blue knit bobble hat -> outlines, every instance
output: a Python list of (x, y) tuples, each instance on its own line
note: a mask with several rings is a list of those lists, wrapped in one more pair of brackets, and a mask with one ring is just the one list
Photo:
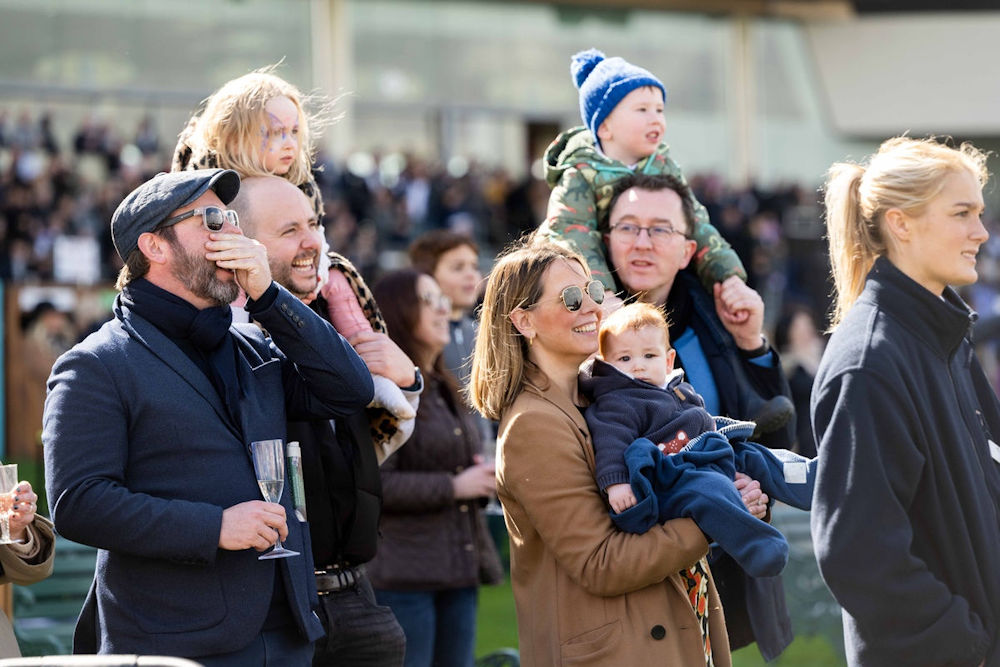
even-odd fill
[(662, 83), (649, 71), (631, 64), (620, 57), (606, 58), (604, 53), (596, 49), (588, 49), (571, 56), (571, 73), (579, 93), (581, 115), (583, 122), (592, 133), (598, 143), (597, 131), (604, 120), (626, 95), (636, 89), (650, 86), (658, 88), (666, 102), (666, 92)]

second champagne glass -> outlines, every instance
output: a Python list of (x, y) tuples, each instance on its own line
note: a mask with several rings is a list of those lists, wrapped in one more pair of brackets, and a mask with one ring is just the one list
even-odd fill
[[(280, 438), (252, 442), (250, 446), (255, 472), (259, 487), (265, 500), (272, 503), (279, 503), (283, 489), (285, 466), (283, 442)], [(260, 555), (259, 559), (281, 558), (299, 555), (299, 552), (294, 551), (284, 548), (279, 539), (272, 550)]]
[(4, 465), (0, 465), (0, 493), (4, 496), (2, 505), (0, 505), (0, 544), (9, 544), (19, 541), (11, 539), (10, 528), (10, 521), (13, 511), (13, 500), (10, 496), (18, 484), (18, 468), (17, 464), (8, 464)]
[[(483, 451), (483, 462), (496, 464), (496, 451), (497, 443), (492, 437), (484, 440)], [(503, 516), (503, 508), (499, 501), (495, 491), (489, 497), (487, 504), (484, 508), (484, 512), (488, 515)]]

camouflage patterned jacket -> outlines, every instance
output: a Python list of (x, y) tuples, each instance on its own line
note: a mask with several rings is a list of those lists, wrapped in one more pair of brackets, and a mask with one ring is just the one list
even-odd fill
[[(545, 151), (546, 180), (553, 190), (550, 196), (546, 218), (537, 233), (548, 239), (569, 241), (585, 257), (595, 278), (601, 280), (609, 290), (618, 291), (609, 269), (602, 237), (607, 225), (606, 214), (614, 186), (618, 181), (633, 172), (628, 166), (604, 155), (596, 149), (592, 135), (585, 127), (579, 126), (561, 133)], [(734, 275), (746, 280), (746, 273), (738, 255), (711, 224), (706, 209), (694, 199), (695, 220), (692, 237), (696, 242), (695, 267), (702, 283), (711, 294), (713, 284)], [(656, 152), (638, 163), (634, 169), (635, 173), (671, 175), (684, 181), (680, 167), (670, 158), (668, 145), (662, 142)]]

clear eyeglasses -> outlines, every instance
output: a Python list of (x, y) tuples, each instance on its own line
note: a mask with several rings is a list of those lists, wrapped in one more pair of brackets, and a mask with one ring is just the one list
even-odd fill
[(624, 239), (637, 240), (640, 234), (645, 230), (651, 242), (656, 243), (666, 243), (675, 235), (679, 235), (686, 238), (687, 234), (676, 229), (670, 224), (660, 224), (647, 227), (641, 226), (631, 223), (620, 223), (611, 227), (609, 231), (612, 236), (618, 236)]
[(439, 309), (443, 311), (451, 311), (451, 299), (442, 293), (424, 293), (418, 295), (419, 300), (425, 305), (433, 309)]

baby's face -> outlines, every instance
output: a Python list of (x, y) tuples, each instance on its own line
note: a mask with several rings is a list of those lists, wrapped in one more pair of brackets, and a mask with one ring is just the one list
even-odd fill
[(625, 373), (639, 380), (658, 386), (663, 386), (669, 373), (673, 370), (675, 352), (667, 346), (665, 331), (655, 326), (645, 326), (638, 329), (628, 329), (617, 335), (607, 335), (605, 342), (603, 360)]

